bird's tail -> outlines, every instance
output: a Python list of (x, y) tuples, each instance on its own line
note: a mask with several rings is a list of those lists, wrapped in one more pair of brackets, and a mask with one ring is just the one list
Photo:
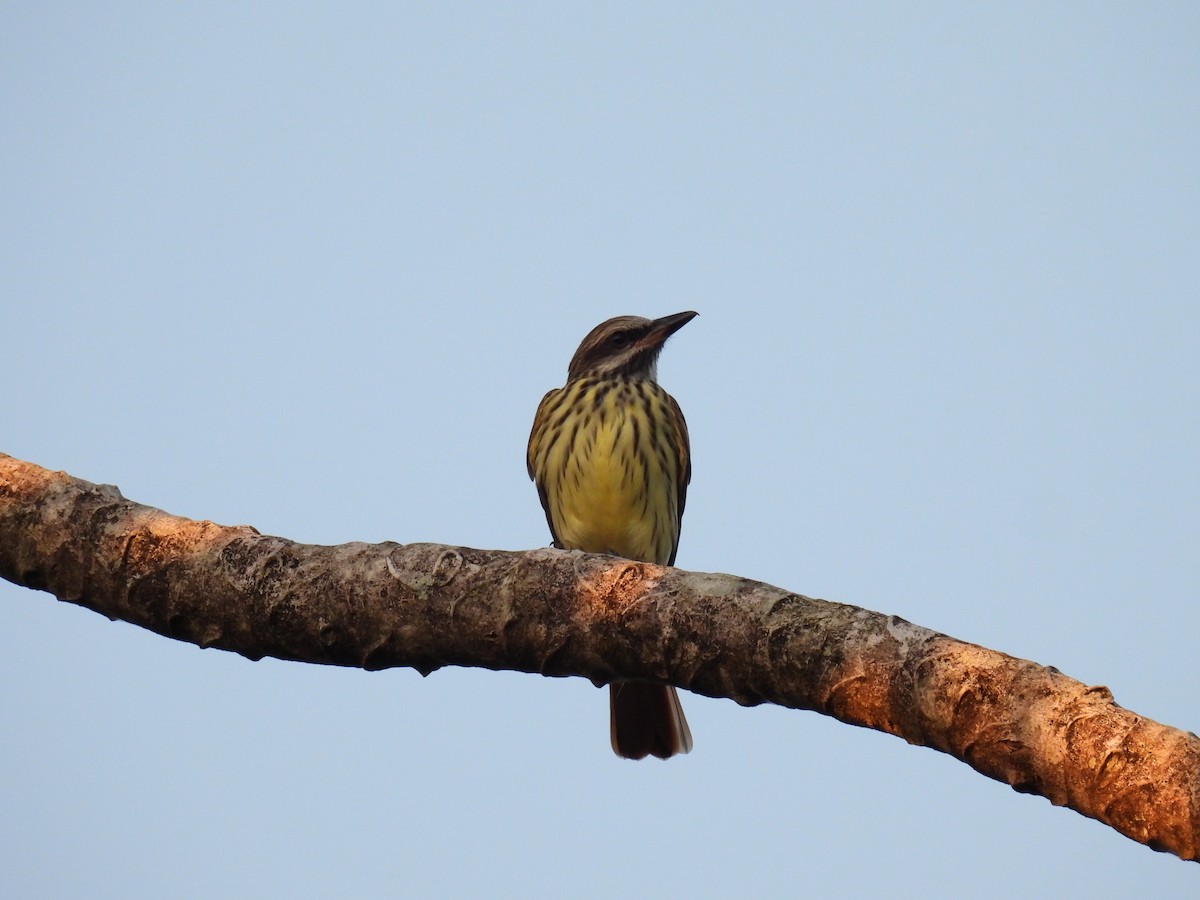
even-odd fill
[(664, 760), (678, 754), (688, 753), (692, 747), (692, 737), (675, 688), (671, 686), (631, 681), (610, 684), (611, 741), (614, 752), (623, 758), (641, 759), (650, 754)]

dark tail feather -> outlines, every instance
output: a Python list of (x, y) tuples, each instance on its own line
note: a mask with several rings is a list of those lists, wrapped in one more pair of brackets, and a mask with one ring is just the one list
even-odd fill
[(642, 759), (649, 754), (663, 759), (689, 752), (692, 747), (692, 738), (675, 687), (639, 682), (618, 682), (610, 685), (610, 711), (612, 748), (617, 755), (629, 759)]

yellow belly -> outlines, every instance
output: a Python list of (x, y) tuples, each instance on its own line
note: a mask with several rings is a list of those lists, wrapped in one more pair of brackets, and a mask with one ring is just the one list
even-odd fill
[(565, 417), (561, 426), (544, 435), (533, 462), (537, 479), (544, 487), (553, 531), (561, 546), (593, 552), (611, 552), (627, 558), (667, 564), (678, 538), (678, 457), (670, 448), (669, 422), (662, 421), (662, 408), (647, 400), (634, 389), (608, 391), (596, 403), (593, 386), (572, 387), (584, 396), (566, 401), (581, 412)]
[[(613, 552), (623, 557), (660, 562), (661, 528), (665, 517), (665, 499), (662, 484), (664, 473), (651, 471), (648, 480), (644, 465), (620, 431), (611, 427), (599, 427), (590, 436), (590, 450), (577, 453), (567, 462), (566, 475), (558, 489), (555, 529), (564, 546), (594, 552)], [(646, 491), (647, 480), (650, 484), (650, 497)]]

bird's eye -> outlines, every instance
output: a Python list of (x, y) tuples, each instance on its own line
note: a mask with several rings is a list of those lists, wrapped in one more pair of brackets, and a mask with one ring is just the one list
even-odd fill
[(629, 342), (629, 333), (622, 331), (614, 333), (609, 340), (609, 345), (615, 349), (623, 349)]

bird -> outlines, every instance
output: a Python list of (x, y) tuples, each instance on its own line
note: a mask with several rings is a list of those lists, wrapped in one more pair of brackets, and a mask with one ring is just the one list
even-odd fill
[[(537, 488), (555, 546), (669, 566), (675, 564), (684, 507), (692, 469), (688, 428), (678, 402), (657, 383), (657, 362), (666, 340), (698, 315), (692, 310), (652, 319), (626, 315), (609, 319), (589, 331), (570, 360), (565, 386), (548, 391), (538, 406), (527, 448), (527, 470)], [(613, 751), (622, 758), (641, 759), (649, 755), (664, 759), (691, 751), (692, 737), (674, 686), (635, 681), (617, 681), (610, 684), (610, 732)]]

